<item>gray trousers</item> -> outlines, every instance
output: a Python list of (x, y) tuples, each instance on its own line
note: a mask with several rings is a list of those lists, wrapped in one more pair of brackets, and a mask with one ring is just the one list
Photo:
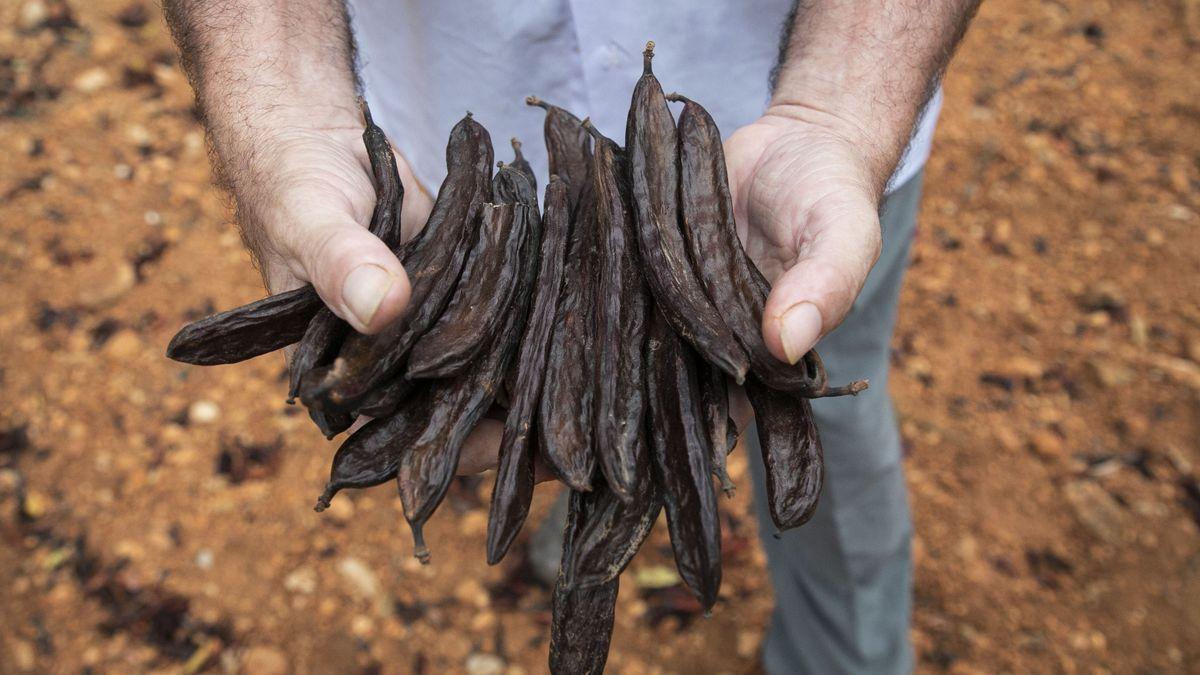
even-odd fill
[(777, 535), (764, 498), (764, 473), (756, 428), (748, 429), (744, 441), (755, 483), (755, 506), (775, 596), (775, 608), (763, 649), (764, 668), (770, 674), (821, 673), (905, 673), (912, 670), (913, 659), (909, 636), (912, 576), (911, 547), (912, 528), (902, 468), (901, 441), (888, 389), (890, 344), (897, 312), (898, 296), (914, 231), (923, 174), (916, 175), (885, 199), (882, 211), (882, 253), (847, 319), (817, 345), (833, 385), (864, 377), (870, 378), (870, 388), (857, 396), (814, 400), (813, 406), (824, 450), (825, 484), (815, 516), (803, 527)]

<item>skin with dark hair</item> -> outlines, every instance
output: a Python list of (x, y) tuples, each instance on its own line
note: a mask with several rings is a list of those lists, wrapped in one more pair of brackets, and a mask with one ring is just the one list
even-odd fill
[[(879, 202), (918, 116), (964, 32), (979, 0), (800, 0), (783, 28), (780, 64), (772, 71), (773, 97), (763, 117), (730, 136), (725, 153), (739, 233), (750, 256), (774, 284), (763, 314), (763, 338), (774, 357), (794, 363), (846, 316), (880, 250)], [(312, 283), (328, 306), (360, 332), (376, 333), (404, 311), (410, 290), (405, 270), (386, 245), (366, 231), (375, 199), (356, 106), (355, 50), (344, 0), (164, 0), (164, 10), (197, 98), (217, 175), (236, 203), (239, 225), (273, 293)], [(460, 470), (466, 474), (494, 465), (502, 425), (486, 420), (466, 443)], [(397, 157), (405, 194), (402, 219), (407, 237), (424, 222), (431, 204), (402, 157)], [(750, 418), (743, 396), (732, 401), (738, 429)]]

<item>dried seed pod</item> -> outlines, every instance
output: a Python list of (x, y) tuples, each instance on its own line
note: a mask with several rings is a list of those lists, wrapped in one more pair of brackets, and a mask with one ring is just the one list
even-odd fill
[(585, 201), (573, 219), (562, 288), (551, 338), (538, 420), (540, 450), (554, 474), (574, 490), (589, 491), (596, 463), (592, 434), (594, 379), (594, 318), (590, 309), (594, 281), (593, 252), (594, 209), (589, 206), (593, 192), (589, 189), (584, 192)]
[[(364, 121), (363, 140), (371, 166), (376, 194), (376, 202), (368, 229), (395, 252), (399, 252), (401, 240), (401, 213), (404, 191), (398, 172), (398, 165), (390, 144), (383, 130), (375, 124), (365, 99), (360, 98), (359, 102)], [(336, 355), (350, 329), (349, 325), (325, 307), (313, 317), (291, 360), (289, 404), (299, 395), (301, 377), (315, 367), (328, 365)], [(354, 419), (345, 413), (325, 415), (309, 412), (328, 437), (328, 430), (339, 425), (341, 420)], [(341, 418), (326, 424), (321, 421), (332, 417)]]
[[(518, 348), (521, 328), (525, 325), (532, 293), (524, 293), (513, 302), (504, 325), (496, 334), (486, 350), (467, 370), (454, 379), (434, 381), (430, 386), (431, 408), (425, 427), (402, 457), (397, 477), (397, 485), (405, 513), (414, 537), (414, 555), (423, 562), (429, 562), (429, 552), (423, 538), (423, 526), (442, 500), (454, 476), (462, 446), (467, 436), (492, 405), (508, 367)], [(522, 204), (511, 206), (528, 225), (526, 241), (522, 248), (521, 288), (530, 289), (539, 264), (532, 245), (540, 236), (540, 224), (527, 213), (528, 207)]]
[(174, 336), (168, 346), (166, 355), (173, 360), (196, 365), (214, 365), (236, 363), (285, 347), (301, 339), (310, 321), (324, 305), (311, 284), (303, 287), (275, 294), (245, 305), (200, 319), (185, 326)]
[(348, 488), (365, 488), (383, 484), (396, 476), (401, 454), (407, 450), (425, 427), (433, 399), (424, 390), (414, 392), (393, 415), (374, 419), (359, 429), (341, 444), (332, 461), (330, 478), (322, 494), (317, 500), (316, 511), (322, 511), (328, 507), (332, 499), (340, 490)]
[(613, 492), (624, 501), (632, 500), (641, 474), (636, 471), (637, 451), (641, 439), (644, 410), (643, 348), (646, 328), (647, 293), (636, 257), (626, 177), (619, 160), (620, 148), (585, 120), (584, 126), (595, 139), (591, 174), (592, 188), (596, 203), (595, 214), (596, 253), (592, 307), (594, 311), (596, 375), (593, 432), (599, 464)]
[(558, 176), (566, 182), (569, 189), (568, 203), (573, 217), (582, 200), (582, 195), (589, 181), (588, 177), (591, 149), (590, 135), (583, 128), (579, 118), (564, 109), (541, 100), (535, 96), (530, 96), (526, 98), (526, 105), (541, 107), (546, 111), (544, 134), (549, 162), (549, 174)]
[(522, 143), (514, 136), (510, 141), (515, 155), (513, 160), (510, 165), (515, 169), (523, 174), (528, 180), (532, 189), (536, 194), (537, 186), (537, 182), (536, 177), (531, 166), (522, 153)]
[(405, 398), (416, 386), (414, 382), (402, 376), (398, 376), (371, 391), (360, 401), (355, 412), (359, 415), (363, 415), (371, 417), (381, 417), (388, 416), (395, 412), (400, 404)]
[(309, 407), (308, 412), (310, 418), (325, 437), (329, 440), (350, 428), (358, 417), (355, 413), (333, 410), (326, 411)]
[(436, 324), (417, 341), (411, 352), (406, 376), (411, 379), (446, 378), (462, 372), (486, 345), (504, 320), (519, 280), (521, 265), (517, 258), (526, 233), (524, 219), (514, 220), (514, 204), (502, 204), (485, 208), (480, 234), (465, 263), (453, 297)]
[(749, 368), (748, 357), (707, 296), (692, 266), (679, 222), (679, 142), (674, 121), (669, 110), (660, 85), (650, 69), (654, 46), (651, 41), (644, 52), (644, 72), (634, 90), (627, 123), (626, 144), (639, 249), (644, 262), (643, 269), (655, 301), (676, 332), (691, 344), (708, 361), (718, 366), (740, 384)]
[[(722, 490), (727, 497), (732, 497), (735, 491), (735, 487), (727, 472), (727, 456), (732, 447), (729, 442), (731, 431), (730, 426), (728, 393), (724, 374), (718, 369), (706, 363), (698, 363), (700, 401), (711, 452), (713, 475), (719, 480)], [(733, 439), (736, 443), (736, 434), (734, 430)]]
[(516, 377), (499, 452), (499, 463), (489, 514), (487, 547), (489, 564), (496, 564), (503, 558), (527, 517), (534, 487), (533, 460), (536, 441), (535, 414), (542, 392), (549, 343), (560, 295), (569, 229), (566, 183), (552, 175), (545, 194), (545, 211), (543, 217), (540, 263), (532, 305), (532, 315), (521, 342)]
[(712, 484), (711, 450), (704, 426), (695, 356), (670, 328), (661, 312), (656, 312), (650, 324), (647, 375), (651, 416), (650, 433), (654, 473), (662, 492), (672, 547), (680, 575), (707, 611), (715, 604), (721, 580), (720, 527), (716, 496)]
[(721, 317), (749, 355), (752, 372), (765, 384), (773, 388), (813, 397), (856, 393), (866, 387), (857, 383), (834, 389), (828, 387), (823, 370), (815, 366), (813, 358), (806, 358), (804, 363), (789, 365), (772, 356), (762, 338), (762, 317), (769, 285), (745, 252), (737, 233), (720, 132), (710, 115), (701, 105), (677, 93), (671, 93), (665, 99), (685, 103), (678, 122), (683, 228), (691, 256), (707, 295), (714, 305), (722, 308)]
[[(552, 617), (549, 653), (549, 669), (552, 674), (575, 675), (579, 674), (596, 675), (603, 673), (611, 641), (619, 583), (618, 576), (598, 586), (587, 587), (570, 584), (564, 571), (560, 569), (552, 597)], [(583, 537), (584, 524), (588, 517), (589, 505), (581, 493), (573, 492), (570, 498), (561, 559), (565, 561), (575, 557), (574, 549)]]
[(403, 261), (409, 273), (411, 288), (409, 309), (403, 316), (376, 335), (353, 334), (348, 336), (332, 366), (315, 369), (302, 379), (301, 397), (308, 406), (352, 409), (369, 392), (400, 371), (413, 343), (433, 325), (449, 301), (467, 253), (474, 242), (482, 206), (491, 199), (492, 148), (488, 132), (468, 115), (453, 128), (447, 150), (448, 174), (439, 191), (429, 218), (415, 245), (408, 249)]
[(650, 532), (662, 508), (662, 493), (657, 483), (650, 475), (650, 452), (644, 432), (638, 439), (635, 469), (647, 478), (634, 483), (634, 492), (626, 502), (618, 497), (605, 482), (599, 480), (589, 493), (572, 493), (572, 498), (582, 499), (589, 505), (579, 538), (569, 558), (564, 558), (562, 565), (568, 585), (588, 588), (603, 585), (617, 578), (632, 559)]
[(821, 446), (809, 401), (804, 398), (774, 390), (752, 377), (747, 380), (745, 389), (754, 410), (763, 460), (766, 469), (767, 497), (770, 513), (775, 524), (781, 531), (805, 524), (815, 511), (823, 483), (823, 460)]

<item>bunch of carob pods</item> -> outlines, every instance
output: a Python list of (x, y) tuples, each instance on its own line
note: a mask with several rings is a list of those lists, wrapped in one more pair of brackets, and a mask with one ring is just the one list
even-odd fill
[[(514, 138), (515, 160), (494, 170), (490, 134), (468, 114), (452, 128), (447, 149), (447, 173), (425, 227), (409, 241), (401, 241), (400, 215), (403, 192), (391, 146), (362, 103), (377, 200), (369, 228), (400, 258), (411, 280), (411, 301), (404, 315), (377, 335), (358, 334), (326, 307), (310, 285), (189, 323), (172, 339), (168, 357), (199, 365), (233, 363), (298, 343), (290, 363), (290, 402), (298, 398), (328, 438), (348, 429), (360, 415), (369, 418), (337, 450), (318, 511), (343, 488), (367, 488), (395, 479), (420, 560), (430, 559), (422, 529), (451, 486), (466, 437), (493, 406), (507, 411), (488, 523), (487, 556), (492, 565), (502, 560), (528, 515), (535, 482), (535, 460), (571, 489), (560, 573), (554, 590), (550, 664), (553, 673), (601, 673), (610, 645), (619, 577), (664, 509), (679, 574), (707, 611), (717, 599), (722, 574), (717, 489), (733, 490), (724, 466), (738, 434), (729, 418), (728, 382), (743, 385), (755, 412), (766, 470), (769, 510), (780, 531), (806, 523), (815, 509), (823, 480), (821, 448), (808, 399), (860, 392), (866, 381), (831, 388), (815, 351), (791, 366), (770, 355), (760, 329), (769, 284), (743, 250), (737, 234), (719, 130), (703, 106), (678, 94), (665, 95), (651, 68), (653, 42), (644, 51), (644, 70), (633, 91), (623, 147), (567, 111), (530, 96), (526, 103), (543, 108), (551, 178), (539, 209), (534, 176)], [(683, 103), (677, 120), (667, 101)]]

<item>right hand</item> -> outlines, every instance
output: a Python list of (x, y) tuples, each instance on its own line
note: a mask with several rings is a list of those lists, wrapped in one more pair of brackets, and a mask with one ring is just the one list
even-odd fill
[[(276, 293), (311, 282), (328, 307), (360, 333), (375, 333), (400, 316), (408, 303), (410, 287), (404, 267), (384, 243), (367, 230), (376, 200), (369, 160), (361, 137), (362, 123), (331, 125), (327, 128), (285, 129), (257, 144), (256, 155), (246, 163), (261, 168), (254, 172), (259, 180), (240, 180), (235, 176), (233, 182), (244, 239), (256, 257), (269, 288)], [(404, 192), (402, 224), (406, 239), (423, 226), (433, 202), (420, 186), (405, 159), (396, 156)]]

